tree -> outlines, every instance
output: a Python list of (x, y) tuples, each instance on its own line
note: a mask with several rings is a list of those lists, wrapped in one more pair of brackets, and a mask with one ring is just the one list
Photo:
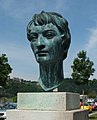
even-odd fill
[(8, 63), (8, 57), (7, 59), (6, 54), (2, 54), (1, 56), (0, 54), (0, 86), (3, 86), (3, 88), (6, 84), (7, 79), (9, 78), (9, 74), (11, 73), (12, 69)]
[(79, 85), (84, 84), (82, 85), (87, 84), (88, 84), (89, 79), (92, 74), (92, 77), (95, 70), (93, 67), (94, 63), (91, 61), (90, 61), (89, 57), (86, 56), (86, 51), (83, 50), (81, 51), (77, 54), (77, 58), (74, 59), (73, 64), (71, 67), (73, 71), (71, 76), (72, 76), (73, 79), (76, 84)]

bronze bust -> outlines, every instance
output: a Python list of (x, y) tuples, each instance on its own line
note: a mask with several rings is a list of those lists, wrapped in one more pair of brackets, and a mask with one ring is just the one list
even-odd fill
[(60, 14), (53, 12), (45, 12), (43, 11), (39, 14), (35, 14), (32, 19), (28, 24), (27, 29), (27, 37), (31, 44), (31, 47), (34, 53), (36, 60), (39, 64), (40, 72), (39, 82), (42, 88), (46, 91), (52, 90), (56, 88), (61, 84), (64, 79), (63, 68), (63, 60), (66, 59), (68, 51), (70, 45), (71, 39), (70, 30), (69, 32), (68, 24), (67, 20), (63, 18)]

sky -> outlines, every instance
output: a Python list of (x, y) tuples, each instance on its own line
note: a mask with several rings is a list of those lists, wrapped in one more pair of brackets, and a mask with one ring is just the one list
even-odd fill
[(29, 41), (27, 39), (26, 32), (26, 28), (28, 23), (32, 18), (33, 15), (41, 12), (42, 11), (53, 12), (57, 12), (59, 13), (68, 21), (71, 35), (71, 43), (68, 54), (63, 66), (64, 70), (64, 77), (66, 78), (70, 78), (71, 76), (72, 71), (71, 66), (73, 63), (74, 58), (76, 58), (79, 51), (83, 50), (87, 51), (87, 58), (88, 56), (92, 62), (93, 60), (94, 64), (95, 72), (93, 77), (91, 79), (96, 78), (97, 80), (97, 0), (0, 0), (0, 54), (6, 54), (8, 58), (9, 63), (13, 69), (11, 75), (10, 73), (11, 78), (16, 77), (27, 80), (34, 80), (34, 81), (38, 80), (39, 74), (39, 67), (37, 62), (36, 61), (32, 51), (30, 45)]

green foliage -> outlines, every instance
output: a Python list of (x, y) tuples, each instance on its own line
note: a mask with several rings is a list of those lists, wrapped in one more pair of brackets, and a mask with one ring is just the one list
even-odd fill
[(94, 90), (90, 91), (88, 91), (88, 94), (87, 94), (89, 98), (95, 98), (97, 94), (97, 92)]
[(73, 71), (71, 77), (72, 75), (72, 77), (74, 81), (77, 85), (86, 84), (88, 84), (89, 79), (92, 74), (92, 77), (95, 70), (93, 67), (94, 63), (91, 61), (90, 60), (86, 55), (86, 51), (83, 50), (81, 51), (77, 54), (77, 58), (74, 59), (73, 64), (71, 67)]
[(0, 102), (4, 104), (9, 100), (5, 97), (1, 97), (3, 98), (0, 98)]
[(15, 96), (12, 98), (13, 102), (17, 102), (17, 96)]
[(5, 88), (6, 93), (7, 97), (10, 97), (17, 96), (17, 93), (20, 92), (42, 92), (43, 91), (41, 87), (39, 86), (38, 82), (34, 81), (30, 82), (32, 81), (27, 81), (22, 79), (16, 78), (11, 79), (7, 80), (7, 84)]
[[(27, 81), (22, 79), (16, 78), (11, 79), (7, 80), (7, 83), (6, 87), (0, 88), (0, 97), (4, 97), (11, 98), (11, 102), (12, 101), (16, 102), (16, 97), (18, 92), (44, 92), (44, 90), (42, 89), (37, 81)], [(89, 80), (90, 84), (91, 85), (81, 85), (79, 86), (74, 83), (73, 79), (69, 78), (65, 78), (67, 79), (64, 79), (63, 84), (60, 85), (58, 89), (60, 93), (61, 92), (70, 92), (82, 94), (82, 90), (84, 89), (85, 93), (86, 94), (90, 97), (94, 97), (97, 96), (97, 81), (96, 79), (92, 80)]]
[(89, 120), (97, 120), (97, 114), (96, 113), (94, 114), (90, 116), (89, 115)]
[(71, 78), (69, 79), (70, 78), (66, 78), (66, 80), (65, 78), (63, 82), (58, 88), (59, 92), (67, 92), (80, 93), (81, 92), (79, 88), (79, 86), (77, 86)]
[(0, 57), (0, 86), (5, 86), (6, 84), (6, 82), (9, 77), (8, 75), (11, 73), (12, 69), (8, 63), (8, 57), (7, 59), (6, 54), (2, 54)]

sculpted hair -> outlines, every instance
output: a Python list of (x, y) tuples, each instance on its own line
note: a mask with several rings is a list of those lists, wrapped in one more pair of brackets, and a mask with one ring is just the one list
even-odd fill
[(63, 39), (64, 43), (63, 41), (64, 50), (64, 54), (63, 58), (64, 60), (67, 56), (68, 49), (70, 45), (71, 39), (70, 31), (68, 27), (68, 23), (66, 19), (63, 18), (60, 14), (53, 12), (45, 12), (43, 11), (39, 14), (35, 14), (32, 18), (32, 20), (28, 23), (27, 30), (27, 37), (29, 41), (31, 41), (30, 37), (30, 33), (32, 29), (31, 27), (32, 25), (36, 26), (40, 26), (45, 25), (51, 23), (56, 26), (59, 30), (61, 34), (64, 34)]

